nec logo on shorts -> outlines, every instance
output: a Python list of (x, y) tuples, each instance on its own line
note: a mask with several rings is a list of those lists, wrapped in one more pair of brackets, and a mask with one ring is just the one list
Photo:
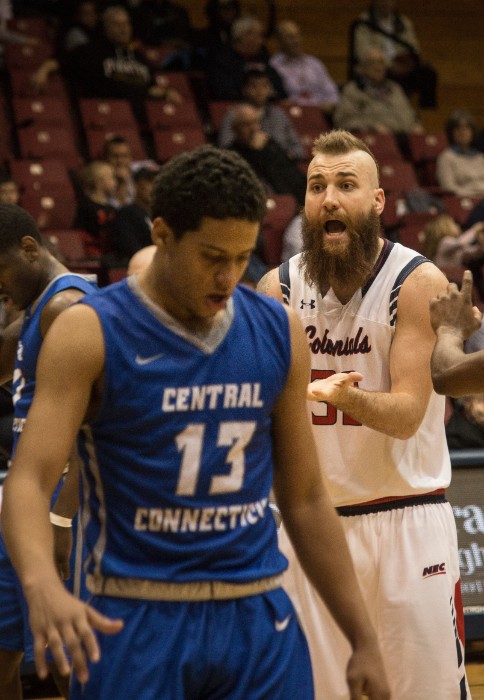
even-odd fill
[(432, 576), (446, 574), (446, 566), (444, 561), (442, 563), (423, 568), (422, 578), (428, 578)]

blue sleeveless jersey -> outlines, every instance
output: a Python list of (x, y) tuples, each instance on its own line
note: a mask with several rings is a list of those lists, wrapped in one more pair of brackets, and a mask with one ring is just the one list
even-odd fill
[(35, 386), (35, 377), (38, 358), (43, 340), (40, 326), (42, 310), (54, 295), (67, 289), (78, 289), (86, 293), (92, 293), (97, 287), (95, 283), (77, 274), (65, 273), (54, 278), (39, 297), (27, 308), (18, 343), (12, 384), (14, 411), (13, 438), (13, 454), (24, 425), (27, 414), (32, 402)]
[(233, 294), (233, 317), (220, 338), (209, 348), (200, 337), (187, 331), (152, 304), (137, 287), (133, 277), (84, 298), (80, 302), (92, 306), (100, 318), (105, 341), (104, 395), (97, 416), (82, 429), (80, 451), (84, 461), (82, 518), (89, 555), (87, 569), (91, 574), (177, 582), (212, 580), (244, 582), (278, 574), (285, 569), (288, 563), (278, 549), (275, 523), (267, 503), (272, 482), (271, 410), (287, 379), (290, 363), (290, 339), (287, 315), (281, 304), (241, 287)]

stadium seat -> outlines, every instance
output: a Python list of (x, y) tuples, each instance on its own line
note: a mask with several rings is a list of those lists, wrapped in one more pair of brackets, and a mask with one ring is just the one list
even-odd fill
[(436, 162), (439, 155), (448, 145), (447, 137), (444, 131), (439, 132), (411, 133), (407, 134), (407, 140), (410, 156), (414, 165), (420, 182), (423, 187), (427, 187), (438, 188), (438, 183), (436, 177)]
[(48, 96), (28, 97), (13, 96), (11, 100), (12, 112), (14, 123), (16, 127), (21, 127), (31, 125), (65, 126), (70, 124), (74, 130), (74, 124), (69, 104), (64, 98)]
[(464, 225), (472, 210), (480, 200), (484, 199), (481, 197), (472, 197), (449, 194), (443, 194), (443, 200), (446, 213), (453, 217), (460, 225)]
[(118, 282), (124, 279), (127, 275), (127, 267), (116, 267), (108, 270), (107, 274), (108, 280), (110, 284)]
[(52, 26), (48, 18), (41, 16), (19, 16), (8, 19), (7, 24), (7, 29), (17, 32), (28, 34), (39, 38), (44, 41), (50, 38), (53, 33), (55, 36), (55, 26)]
[(19, 187), (21, 192), (27, 192), (31, 191), (48, 195), (54, 193), (58, 196), (61, 194), (68, 197), (74, 194), (72, 182), (66, 165), (62, 160), (58, 159), (28, 160), (30, 159), (11, 159), (8, 164), (11, 176)]
[(152, 132), (156, 160), (164, 162), (183, 151), (190, 150), (206, 143), (206, 137), (204, 131), (201, 127), (186, 126), (182, 126), (171, 129), (157, 129)]
[(390, 133), (362, 132), (357, 134), (359, 138), (366, 143), (374, 155), (378, 162), (391, 163), (397, 161), (403, 161), (404, 159), (394, 134)]
[[(31, 84), (32, 68), (26, 67), (12, 68), (8, 72), (8, 79), (10, 88), (12, 95), (21, 96), (27, 96), (34, 97), (36, 96)], [(43, 91), (43, 96), (59, 97), (69, 102), (69, 98), (66, 85), (60, 74), (56, 73), (51, 75)]]
[(99, 275), (103, 273), (103, 267), (99, 260), (86, 257), (84, 247), (84, 237), (86, 232), (76, 229), (67, 228), (67, 229), (60, 228), (53, 230), (47, 229), (42, 232), (43, 239), (48, 241), (53, 248), (58, 250), (65, 263), (69, 269), (76, 272), (89, 273)]
[(220, 128), (226, 112), (238, 104), (236, 101), (222, 100), (218, 101), (208, 101), (208, 110), (209, 116), (213, 131), (216, 133)]
[(154, 77), (156, 84), (164, 88), (169, 87), (176, 89), (184, 99), (189, 102), (194, 102), (195, 97), (190, 80), (187, 74), (182, 72), (154, 71)]
[(312, 131), (317, 130), (321, 133), (329, 130), (329, 126), (319, 107), (310, 105), (302, 106), (288, 102), (281, 102), (277, 105), (285, 110), (289, 117), (295, 129), (299, 133), (304, 133), (308, 130)]
[(272, 194), (267, 198), (267, 211), (262, 223), (262, 234), (264, 250), (264, 260), (269, 267), (274, 267), (279, 265), (281, 261), (283, 242), (283, 234), (290, 221), (296, 216), (298, 207), (296, 199), (292, 195)]
[(40, 230), (51, 229), (59, 229), (68, 228), (72, 225), (75, 213), (76, 202), (74, 192), (68, 197), (65, 192), (58, 195), (53, 193), (48, 195), (42, 192), (37, 192), (33, 190), (28, 190), (21, 194), (20, 205), (29, 212), (36, 221)]
[(78, 167), (82, 162), (82, 158), (80, 154), (71, 129), (69, 127), (53, 126), (46, 125), (38, 127), (34, 125), (23, 128), (17, 130), (17, 136), (19, 145), (20, 157), (24, 159), (40, 159), (47, 158), (63, 160), (69, 167)]
[(147, 157), (146, 149), (142, 141), (138, 127), (120, 126), (110, 127), (105, 129), (97, 128), (89, 128), (84, 130), (89, 158), (94, 159), (102, 158), (104, 144), (106, 139), (116, 135), (125, 138), (129, 143), (134, 160), (145, 160)]
[(423, 229), (426, 223), (436, 218), (437, 214), (426, 212), (413, 213), (405, 214), (402, 218), (402, 224), (397, 233), (397, 239), (401, 244), (410, 248), (420, 253), (423, 253)]
[(94, 129), (98, 128), (104, 130), (109, 129), (111, 131), (117, 127), (129, 127), (137, 130), (138, 125), (129, 100), (125, 99), (83, 98), (78, 98), (78, 105), (81, 123), (84, 129)]
[(12, 43), (5, 44), (4, 60), (7, 71), (13, 68), (28, 68), (31, 72), (41, 65), (43, 62), (54, 55), (54, 48), (50, 42), (45, 40), (35, 45), (30, 44)]
[(194, 102), (185, 101), (179, 104), (157, 100), (146, 100), (145, 105), (148, 126), (150, 130), (161, 129), (172, 129), (181, 126), (191, 126), (203, 128), (203, 125)]
[(385, 192), (400, 193), (404, 193), (418, 188), (419, 185), (413, 164), (403, 161), (384, 162), (380, 163), (380, 183)]

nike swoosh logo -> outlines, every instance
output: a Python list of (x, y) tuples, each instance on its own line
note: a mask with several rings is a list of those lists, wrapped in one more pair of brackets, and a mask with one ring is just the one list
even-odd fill
[(275, 620), (275, 621), (274, 625), (277, 632), (281, 632), (285, 630), (288, 626), (292, 616), (290, 613), (287, 617), (282, 620)]
[(136, 354), (135, 360), (136, 364), (141, 365), (145, 365), (155, 361), (163, 357), (165, 353), (160, 353), (155, 355), (147, 357), (143, 357), (138, 354), (137, 356)]

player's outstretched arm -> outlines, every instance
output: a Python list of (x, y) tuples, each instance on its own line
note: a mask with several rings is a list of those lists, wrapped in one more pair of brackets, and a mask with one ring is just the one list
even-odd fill
[(472, 298), (473, 277), (471, 271), (464, 271), (461, 290), (451, 282), (446, 290), (430, 301), (430, 315), (432, 326), (437, 336), (431, 359), (432, 382), (437, 393), (458, 396), (484, 392), (484, 350), (468, 354), (464, 353), (464, 342), (472, 333), (480, 328), (482, 313), (473, 305)]
[(46, 676), (45, 649), (49, 644), (60, 673), (67, 674), (70, 669), (61, 644), (65, 643), (72, 659), (72, 666), (82, 683), (87, 679), (87, 660), (96, 661), (100, 656), (93, 629), (99, 629), (107, 633), (118, 632), (123, 622), (105, 619), (93, 609), (77, 600), (66, 591), (60, 579), (54, 562), (52, 529), (49, 519), (50, 501), (68, 458), (89, 404), (93, 387), (102, 374), (104, 363), (104, 349), (101, 328), (95, 312), (86, 306), (80, 305), (68, 309), (55, 320), (45, 338), (38, 361), (35, 396), (4, 487), (2, 510), (2, 528), (9, 554), (19, 576), (29, 607), (30, 623), (34, 638), (36, 669), (41, 677)]
[(292, 365), (287, 383), (275, 406), (273, 421), (275, 471), (274, 476), (274, 490), (283, 520), (303, 568), (351, 644), (353, 651), (347, 672), (347, 677), (352, 700), (360, 699), (363, 692), (373, 700), (387, 700), (390, 696), (385, 673), (376, 638), (360, 592), (342, 528), (325, 487), (307, 414), (306, 393), (310, 368), (308, 348), (301, 324), (293, 312), (289, 311), (291, 330)]

